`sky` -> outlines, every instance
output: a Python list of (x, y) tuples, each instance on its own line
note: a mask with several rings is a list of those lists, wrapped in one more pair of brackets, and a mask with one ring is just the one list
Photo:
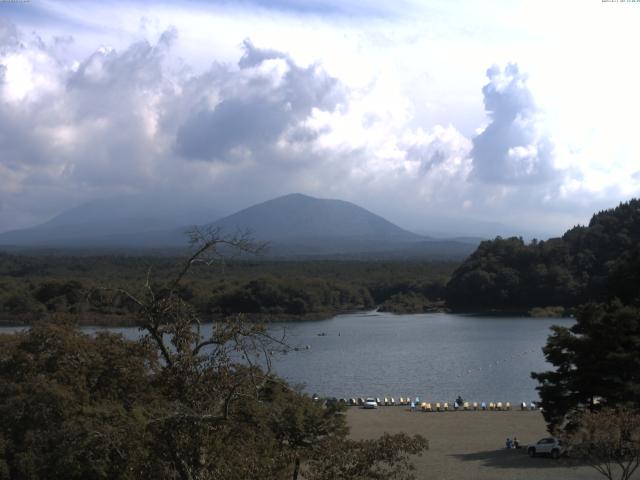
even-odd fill
[(35, 0), (0, 2), (0, 232), (35, 225), (89, 200), (143, 194), (194, 201), (227, 213), (268, 199), (294, 192), (355, 202), (406, 228), (427, 234), (444, 220), (462, 225), (489, 221), (548, 236), (587, 222), (593, 213), (640, 195), (640, 64), (636, 59), (640, 36), (640, 2), (607, 2), (600, 0), (500, 0), (472, 1), (236, 0), (168, 2), (101, 2)]

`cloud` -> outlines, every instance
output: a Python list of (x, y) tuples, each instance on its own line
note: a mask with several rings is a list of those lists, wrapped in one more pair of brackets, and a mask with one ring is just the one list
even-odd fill
[[(428, 216), (492, 218), (521, 221), (524, 216), (546, 226), (554, 215), (567, 225), (575, 223), (575, 212), (591, 211), (594, 192), (601, 192), (598, 207), (616, 203), (624, 195), (607, 188), (619, 183), (621, 167), (602, 164), (611, 142), (608, 135), (588, 163), (581, 149), (568, 149), (554, 127), (553, 142), (545, 129), (549, 118), (534, 100), (532, 90), (539, 94), (516, 64), (488, 70), (488, 83), (468, 73), (470, 68), (478, 72), (500, 56), (464, 64), (468, 75), (440, 68), (431, 55), (415, 63), (423, 43), (404, 53), (396, 35), (390, 35), (385, 51), (358, 28), (305, 15), (314, 28), (299, 24), (299, 16), (275, 12), (268, 18), (229, 6), (183, 12), (165, 5), (164, 20), (151, 18), (140, 31), (139, 10), (117, 10), (128, 26), (117, 37), (104, 20), (106, 10), (91, 6), (90, 20), (102, 26), (74, 30), (59, 22), (47, 33), (27, 34), (9, 23), (0, 23), (0, 231), (36, 223), (89, 199), (158, 191), (165, 197), (178, 199), (186, 195), (226, 212), (293, 191), (354, 201), (406, 226), (428, 230)], [(482, 83), (488, 125), (479, 134), (471, 134), (482, 116), (480, 87)], [(636, 163), (625, 170), (628, 192), (637, 191)], [(242, 38), (253, 23), (261, 27), (250, 30), (257, 44)], [(55, 7), (77, 16), (79, 8)], [(408, 81), (404, 74), (409, 67), (416, 69)], [(471, 93), (461, 100), (457, 97), (462, 90)], [(394, 64), (395, 54), (406, 58)], [(179, 28), (165, 27), (175, 20)], [(588, 171), (586, 164), (601, 166)]]
[(421, 176), (432, 174), (437, 171), (441, 174), (449, 173), (456, 176), (460, 180), (466, 178), (469, 172), (470, 163), (469, 154), (471, 146), (469, 140), (451, 125), (447, 127), (436, 126), (429, 133), (419, 129), (414, 133), (408, 134), (403, 145), (405, 147), (407, 160), (417, 165), (417, 171)]
[[(103, 45), (76, 61), (62, 54), (58, 45), (73, 43), (72, 38), (47, 44), (38, 38), (18, 38), (0, 58), (6, 80), (1, 86), (4, 100), (0, 106), (0, 193), (2, 221), (18, 226), (93, 198), (158, 190), (173, 192), (177, 198), (188, 193), (209, 203), (220, 203), (225, 211), (294, 191), (353, 200), (410, 226), (428, 211), (446, 214), (464, 209), (466, 213), (499, 203), (506, 193), (488, 190), (472, 181), (479, 161), (470, 154), (477, 146), (452, 125), (412, 126), (412, 103), (385, 81), (374, 81), (360, 89), (346, 85), (317, 62), (302, 64), (285, 52), (276, 49), (256, 47), (249, 39), (243, 42), (241, 55), (235, 64), (215, 62), (204, 71), (194, 72), (190, 66), (176, 60), (172, 50), (181, 33), (170, 27), (153, 43), (143, 39), (119, 49)], [(522, 122), (535, 116), (528, 90), (508, 85), (519, 81), (512, 74), (494, 75), (484, 92), (494, 125), (508, 124), (529, 132)], [(539, 155), (537, 142), (509, 142), (507, 152), (511, 161), (522, 164)]]
[(545, 183), (553, 179), (558, 172), (554, 166), (554, 144), (541, 128), (540, 114), (527, 84), (527, 76), (520, 71), (517, 64), (511, 63), (503, 69), (495, 65), (486, 71), (490, 82), (482, 88), (485, 109), (491, 122), (480, 134), (473, 138), (473, 148), (471, 154), (473, 161), (473, 175), (483, 182), (510, 185), (517, 184), (536, 184)]
[(338, 81), (315, 64), (305, 67), (299, 66), (286, 54), (274, 50), (257, 48), (246, 39), (243, 45), (244, 53), (238, 64), (239, 71), (226, 75), (218, 92), (219, 101), (211, 106), (205, 101), (198, 102), (178, 130), (176, 140), (176, 153), (189, 158), (204, 160), (229, 160), (234, 149), (253, 154), (270, 147), (287, 132), (291, 133), (290, 137), (299, 140), (315, 138), (313, 133), (303, 127), (303, 122), (310, 117), (314, 110), (333, 111), (341, 103), (345, 103), (345, 95)]
[[(316, 63), (302, 67), (285, 53), (256, 47), (248, 40), (244, 42), (242, 55), (237, 66), (215, 63), (203, 73), (194, 73), (170, 55), (179, 32), (169, 28), (154, 45), (143, 39), (121, 50), (102, 45), (77, 62), (58, 56), (57, 38), (48, 45), (37, 37), (25, 37), (12, 27), (2, 26), (7, 31), (0, 56), (0, 217), (2, 230), (30, 222), (33, 218), (53, 215), (64, 208), (92, 198), (161, 188), (178, 194), (201, 191), (210, 199), (214, 192), (236, 206), (298, 189), (304, 174), (300, 171), (311, 162), (322, 168), (314, 143), (330, 130), (326, 123), (313, 121), (317, 115), (335, 113), (348, 101), (346, 88)], [(247, 186), (251, 201), (238, 196), (238, 185)], [(208, 162), (188, 162), (195, 159)]]
[(12, 23), (5, 19), (0, 17), (0, 54), (10, 48), (15, 48), (18, 44), (18, 34), (16, 26)]
[(18, 32), (17, 41), (11, 37), (1, 45), (0, 63), (3, 77), (0, 87), (0, 165), (5, 173), (0, 180), (1, 218), (19, 218), (18, 212), (6, 212), (11, 208), (21, 210), (25, 220), (47, 211), (49, 216), (62, 206), (87, 198), (139, 188), (149, 181), (148, 167), (151, 162), (163, 163), (155, 142), (163, 139), (153, 131), (157, 113), (154, 103), (168, 83), (162, 69), (162, 59), (167, 47), (166, 37), (154, 45), (139, 41), (120, 53), (102, 46), (82, 61), (70, 63), (57, 56), (58, 38), (49, 46), (36, 36), (24, 37)]

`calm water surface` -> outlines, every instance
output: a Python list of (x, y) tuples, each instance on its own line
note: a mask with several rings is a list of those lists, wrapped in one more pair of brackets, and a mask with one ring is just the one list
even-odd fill
[[(409, 396), (434, 401), (451, 401), (459, 394), (468, 400), (521, 402), (537, 399), (536, 384), (530, 377), (530, 372), (548, 369), (541, 350), (553, 324), (569, 326), (574, 323), (572, 319), (474, 316), (447, 314), (394, 315), (386, 313), (370, 312), (340, 315), (328, 320), (296, 323), (275, 323), (271, 326), (275, 334), (285, 332), (290, 345), (304, 347), (309, 344), (309, 349), (274, 356), (274, 370), (292, 383), (304, 383), (306, 392), (335, 397), (376, 396)], [(139, 336), (137, 328), (112, 328), (129, 339)], [(99, 329), (85, 328), (89, 333)]]

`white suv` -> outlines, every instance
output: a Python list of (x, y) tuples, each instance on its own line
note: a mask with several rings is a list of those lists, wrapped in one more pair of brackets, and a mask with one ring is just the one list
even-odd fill
[(363, 405), (363, 408), (368, 409), (373, 409), (377, 408), (378, 405), (375, 399), (371, 397), (368, 398), (367, 397)]
[(529, 456), (534, 457), (539, 454), (544, 455), (549, 455), (555, 459), (566, 453), (566, 445), (559, 439), (551, 437), (540, 439), (536, 444), (528, 446), (528, 452)]

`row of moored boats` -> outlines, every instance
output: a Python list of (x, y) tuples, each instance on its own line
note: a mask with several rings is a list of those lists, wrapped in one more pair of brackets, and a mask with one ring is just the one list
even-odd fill
[[(351, 406), (374, 407), (381, 406), (402, 406), (404, 405), (427, 412), (436, 411), (447, 411), (452, 410), (475, 411), (482, 410), (497, 411), (510, 410), (513, 408), (511, 402), (470, 402), (466, 401), (460, 403), (455, 401), (451, 403), (447, 402), (431, 402), (421, 401), (417, 396), (414, 401), (409, 397), (401, 397), (396, 401), (395, 397), (373, 398), (361, 398), (340, 399), (337, 401)], [(519, 406), (521, 410), (534, 410), (539, 407), (535, 401), (528, 402), (521, 402)]]

